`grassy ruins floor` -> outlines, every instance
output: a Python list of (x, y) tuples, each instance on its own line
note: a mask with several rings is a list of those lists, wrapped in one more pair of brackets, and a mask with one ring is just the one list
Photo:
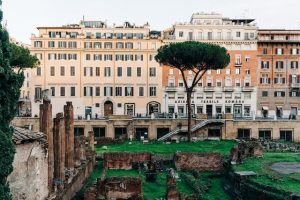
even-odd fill
[(150, 152), (156, 154), (165, 154), (176, 153), (177, 151), (182, 152), (213, 152), (220, 153), (223, 155), (229, 155), (230, 151), (234, 144), (234, 141), (228, 140), (224, 140), (220, 141), (209, 141), (187, 142), (182, 142), (178, 143), (172, 142), (171, 144), (167, 144), (162, 142), (154, 141), (150, 141), (149, 144), (144, 144), (139, 141), (134, 141), (130, 145), (128, 141), (121, 144), (114, 144), (106, 145), (108, 149), (103, 149), (101, 145), (96, 145), (95, 148), (97, 154), (101, 154), (107, 152)]
[(287, 174), (289, 175), (279, 173), (270, 169), (270, 165), (274, 163), (281, 162), (300, 162), (300, 153), (277, 153), (265, 152), (263, 158), (250, 158), (244, 161), (244, 163), (234, 166), (234, 171), (254, 171), (259, 175), (256, 177), (252, 177), (253, 180), (257, 182), (262, 184), (267, 185), (283, 190), (298, 193), (300, 192), (300, 173)]

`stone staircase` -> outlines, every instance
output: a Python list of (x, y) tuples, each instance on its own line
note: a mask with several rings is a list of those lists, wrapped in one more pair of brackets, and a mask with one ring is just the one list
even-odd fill
[[(201, 121), (193, 126), (192, 125), (191, 132), (193, 132), (209, 124), (214, 123), (224, 123), (224, 120), (220, 119), (209, 119)], [(171, 137), (172, 136), (184, 131), (186, 131), (185, 129), (177, 128), (175, 129), (158, 139), (158, 141), (163, 141)]]

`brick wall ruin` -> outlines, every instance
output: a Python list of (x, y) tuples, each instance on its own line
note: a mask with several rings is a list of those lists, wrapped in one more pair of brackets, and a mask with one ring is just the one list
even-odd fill
[(87, 190), (86, 191), (84, 195), (84, 200), (88, 200), (105, 199), (109, 200), (116, 199), (127, 199), (142, 200), (142, 181), (140, 178), (130, 177), (111, 177), (104, 180), (97, 179), (97, 184)]
[(222, 170), (223, 166), (223, 164), (221, 156), (219, 153), (176, 153), (174, 157), (175, 167), (176, 165), (177, 170), (190, 170), (209, 171), (217, 171)]
[(104, 168), (111, 169), (125, 169), (127, 170), (132, 169), (132, 163), (137, 162), (147, 162), (151, 160), (152, 154), (150, 153), (139, 153), (119, 152), (114, 152), (112, 153), (104, 153)]

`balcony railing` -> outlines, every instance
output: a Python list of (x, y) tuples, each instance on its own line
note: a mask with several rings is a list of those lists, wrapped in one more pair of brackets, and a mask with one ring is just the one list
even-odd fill
[(210, 86), (206, 86), (205, 88), (204, 86), (204, 91), (209, 92), (213, 92), (214, 91), (214, 87)]
[(225, 91), (229, 92), (233, 91), (233, 87), (231, 86), (226, 86), (223, 88), (223, 91), (227, 92)]
[(167, 91), (165, 92), (174, 92), (178, 89), (175, 89), (178, 87), (172, 86), (167, 86), (165, 90)]
[(292, 88), (300, 88), (300, 83), (291, 83), (290, 86)]
[(255, 89), (251, 86), (244, 86), (242, 89), (242, 91), (249, 92), (249, 91), (253, 91)]
[(235, 65), (234, 63), (235, 67), (241, 67), (242, 65), (242, 63), (235, 63)]

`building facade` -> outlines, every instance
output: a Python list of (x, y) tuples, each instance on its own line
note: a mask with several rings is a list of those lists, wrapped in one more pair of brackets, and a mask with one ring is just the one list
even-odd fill
[[(197, 13), (192, 15), (191, 19), (189, 23), (177, 23), (171, 28), (164, 31), (164, 38), (163, 43), (190, 41), (197, 41), (219, 45), (226, 48), (231, 58), (230, 63), (226, 68), (218, 70), (208, 70), (196, 87), (192, 97), (192, 106), (194, 115), (203, 113), (212, 116), (224, 113), (233, 115), (238, 118), (244, 117), (251, 118), (255, 115), (256, 107), (256, 92), (257, 80), (256, 76), (257, 56), (257, 27), (253, 23), (254, 19), (234, 19), (224, 18), (222, 15), (213, 13), (209, 14), (203, 13)], [(164, 100), (166, 112), (173, 113), (183, 116), (187, 114), (186, 97), (183, 81), (178, 70), (171, 68), (163, 67), (163, 72)], [(188, 71), (185, 75), (190, 83), (193, 79), (193, 73)]]
[(259, 30), (258, 41), (258, 66), (257, 68), (259, 80), (258, 85), (258, 90), (257, 113), (263, 117), (267, 117), (277, 119), (283, 118), (293, 119), (299, 113), (300, 99), (299, 100), (300, 94), (300, 76), (299, 65), (300, 57), (299, 53), (300, 37), (300, 30)]
[(78, 24), (74, 24), (58, 27), (38, 27), (39, 35), (32, 35), (31, 39), (32, 43), (31, 52), (37, 56), (41, 61), (41, 65), (37, 68), (33, 74), (31, 86), (33, 90), (30, 94), (32, 99), (32, 111), (33, 115), (38, 115), (38, 108), (42, 98), (42, 91), (47, 90), (52, 94), (51, 100), (55, 113), (62, 109), (63, 104), (67, 101), (72, 101), (74, 106), (75, 114), (80, 118), (87, 118), (91, 117), (95, 118), (108, 115), (136, 115), (140, 113), (149, 115), (153, 113), (161, 112), (161, 98), (162, 100), (161, 81), (162, 73), (158, 63), (154, 61), (154, 57), (161, 44), (160, 32), (150, 31), (148, 23), (142, 26), (136, 26), (129, 23), (125, 22), (123, 26), (117, 26), (109, 27), (106, 23), (99, 21), (82, 21)]

